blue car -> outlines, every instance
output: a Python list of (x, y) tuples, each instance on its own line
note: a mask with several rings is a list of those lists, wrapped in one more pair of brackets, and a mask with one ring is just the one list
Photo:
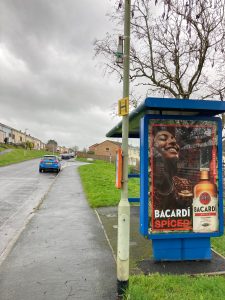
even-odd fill
[(61, 165), (60, 161), (58, 157), (54, 155), (45, 155), (41, 160), (39, 166), (39, 172), (50, 171), (56, 171), (58, 173), (61, 169)]

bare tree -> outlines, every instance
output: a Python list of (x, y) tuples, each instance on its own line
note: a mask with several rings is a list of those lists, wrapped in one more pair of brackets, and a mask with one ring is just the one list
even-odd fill
[[(225, 5), (223, 0), (167, 0), (155, 1), (159, 6), (159, 11), (158, 16), (152, 16), (151, 13), (154, 2), (150, 0), (134, 0), (132, 8), (131, 31), (130, 76), (131, 82), (137, 86), (145, 86), (148, 95), (152, 93), (180, 98), (184, 98), (188, 99), (192, 97), (201, 99), (212, 98), (223, 100), (225, 90), (224, 69), (224, 64), (225, 60), (224, 53), (225, 34), (224, 11)], [(106, 71), (110, 73), (115, 73), (122, 79), (122, 66), (115, 63), (115, 53), (117, 45), (117, 41), (118, 31), (115, 35), (107, 33), (104, 39), (95, 41), (95, 51), (96, 55), (103, 55), (106, 60)], [(122, 9), (117, 10), (110, 16), (115, 25), (122, 30), (123, 18), (123, 13)], [(121, 7), (121, 0), (116, 3)]]
[(56, 141), (52, 139), (48, 140), (48, 141), (46, 145), (46, 148), (48, 151), (55, 152), (57, 151), (57, 147), (58, 145)]
[(76, 153), (78, 150), (79, 152), (79, 146), (76, 145), (72, 147), (72, 150)]

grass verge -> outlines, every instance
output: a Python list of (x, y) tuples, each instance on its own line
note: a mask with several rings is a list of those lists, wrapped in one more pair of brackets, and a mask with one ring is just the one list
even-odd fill
[[(86, 195), (90, 206), (93, 208), (105, 206), (114, 206), (118, 204), (120, 197), (120, 190), (115, 188), (115, 164), (97, 160), (92, 163), (85, 165), (79, 167), (79, 171), (84, 189)], [(139, 179), (131, 179), (128, 186), (129, 192), (129, 197), (139, 197)]]
[[(211, 238), (211, 244), (213, 249), (224, 256), (225, 256), (225, 235), (223, 235), (223, 236), (215, 238)], [(225, 300), (225, 296), (224, 294), (224, 298)], [(225, 231), (225, 228), (224, 229)]]
[(198, 276), (192, 277), (184, 275), (176, 276), (178, 275), (161, 275), (157, 274), (152, 276), (130, 276), (130, 282), (129, 289), (127, 292), (125, 299), (136, 300), (160, 300), (164, 299), (171, 300), (215, 300), (220, 300), (225, 299), (225, 276)]
[(32, 159), (37, 158), (39, 158), (48, 153), (46, 151), (38, 150), (32, 150), (16, 149), (12, 149), (12, 151), (11, 152), (0, 155), (0, 166), (4, 166)]

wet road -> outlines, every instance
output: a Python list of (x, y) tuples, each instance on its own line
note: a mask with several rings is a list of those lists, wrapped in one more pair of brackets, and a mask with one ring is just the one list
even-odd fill
[[(0, 168), (0, 238), (0, 264), (1, 261), (10, 249), (10, 245), (12, 244), (23, 229), (42, 200), (48, 191), (51, 185), (54, 181), (57, 175), (56, 173), (39, 173), (38, 169), (39, 159), (38, 159), (28, 161), (3, 167)], [(64, 167), (72, 163), (62, 161), (63, 168)]]
[(5, 167), (0, 168), (0, 180), (1, 184), (0, 203), (0, 227), (2, 227), (7, 220), (17, 213), (25, 204), (30, 202), (32, 198), (36, 196), (36, 193), (40, 197), (43, 192), (50, 184), (54, 178), (55, 178), (56, 174), (52, 173), (39, 174), (38, 170), (38, 166), (39, 160), (33, 160), (17, 164), (12, 165)]

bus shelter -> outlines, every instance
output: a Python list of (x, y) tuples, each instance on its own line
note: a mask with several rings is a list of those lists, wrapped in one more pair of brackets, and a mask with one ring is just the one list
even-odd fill
[[(140, 138), (140, 233), (145, 237), (152, 240), (153, 255), (155, 260), (159, 261), (164, 260), (208, 260), (212, 258), (210, 238), (221, 236), (223, 232), (223, 192), (222, 147), (222, 129), (221, 114), (225, 112), (225, 103), (219, 101), (160, 98), (148, 98), (129, 115), (129, 138)], [(107, 133), (107, 137), (122, 137), (122, 121)]]

